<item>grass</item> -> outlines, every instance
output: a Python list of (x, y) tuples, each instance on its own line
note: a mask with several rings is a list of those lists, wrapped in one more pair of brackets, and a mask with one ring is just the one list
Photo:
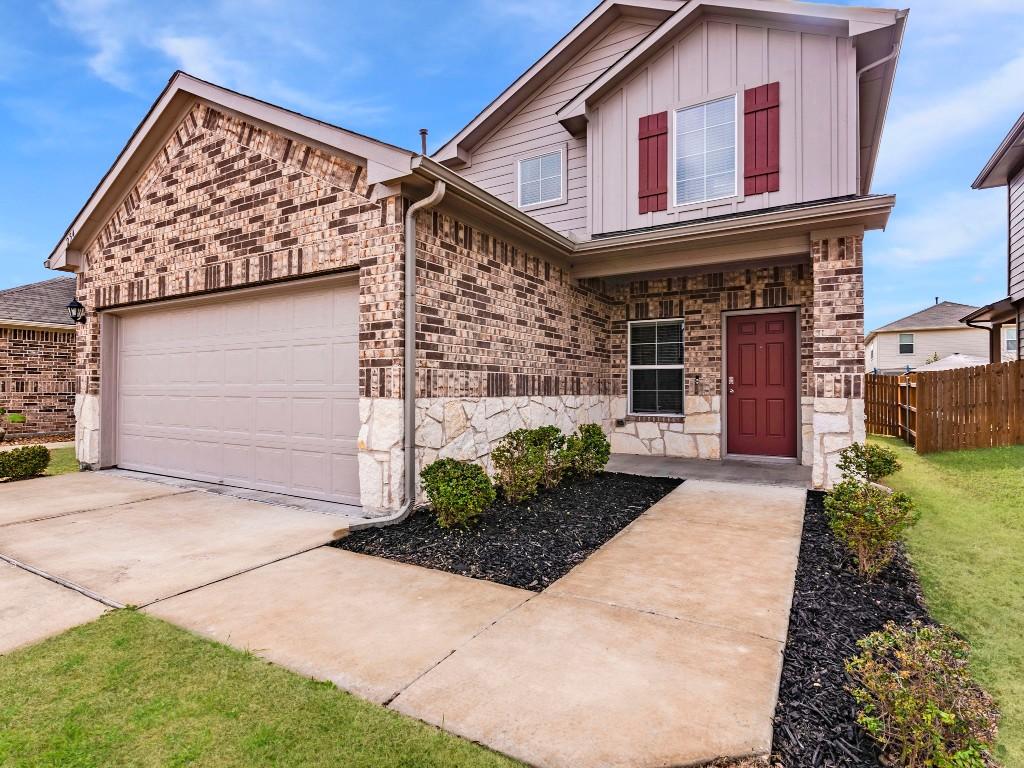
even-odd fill
[(327, 683), (315, 682), (228, 647), (207, 641), (136, 611), (122, 610), (0, 659), (0, 766), (73, 766), (77, 768), (119, 766), (304, 766), (393, 767), (465, 766), (469, 768), (512, 766), (516, 763), (476, 745), (354, 697)]
[(50, 462), (44, 474), (50, 476), (79, 471), (79, 465), (75, 453), (75, 448), (72, 446), (53, 449), (50, 450), (51, 457)]
[(909, 532), (908, 547), (933, 616), (965, 636), (973, 647), (973, 672), (996, 699), (1002, 712), (997, 754), (1007, 766), (1024, 766), (1024, 553), (1024, 446), (919, 455), (895, 438), (871, 438), (896, 450), (904, 469), (886, 480), (892, 487), (910, 494), (922, 512), (920, 522)]

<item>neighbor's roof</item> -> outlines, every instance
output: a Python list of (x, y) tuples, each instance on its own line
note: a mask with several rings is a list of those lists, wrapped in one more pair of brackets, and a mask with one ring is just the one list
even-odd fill
[(1010, 179), (1024, 164), (1024, 114), (1023, 112), (987, 162), (977, 178), (971, 186), (976, 189), (997, 187), (1007, 185)]
[(977, 309), (975, 306), (946, 301), (942, 301), (925, 309), (902, 318), (872, 331), (868, 336), (873, 336), (878, 333), (902, 331), (944, 329), (960, 329), (966, 327), (959, 322), (961, 318)]
[(0, 290), (0, 324), (16, 323), (73, 325), (66, 308), (67, 304), (74, 298), (76, 282), (75, 277), (58, 277), (46, 281)]
[[(984, 357), (955, 353), (937, 361), (919, 366), (913, 369), (916, 372), (921, 372), (938, 371), (969, 367), (986, 366), (990, 364), (989, 358)], [(1013, 358), (1004, 352), (1003, 357), (1004, 361), (1009, 361)]]

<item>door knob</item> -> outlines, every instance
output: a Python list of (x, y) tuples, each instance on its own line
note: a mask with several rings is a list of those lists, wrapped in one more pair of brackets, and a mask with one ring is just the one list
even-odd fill
[(733, 394), (734, 393), (734, 389), (730, 388), (728, 391), (729, 394)]

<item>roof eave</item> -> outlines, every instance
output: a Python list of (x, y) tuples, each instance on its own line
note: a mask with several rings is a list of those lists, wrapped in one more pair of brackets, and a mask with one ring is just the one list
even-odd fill
[(1004, 186), (1008, 183), (1011, 174), (1024, 163), (1024, 113), (1022, 113), (1013, 126), (1004, 138), (972, 184), (973, 189), (983, 189)]

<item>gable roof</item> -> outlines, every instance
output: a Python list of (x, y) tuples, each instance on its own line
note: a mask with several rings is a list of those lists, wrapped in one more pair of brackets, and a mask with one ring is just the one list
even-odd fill
[(44, 281), (0, 290), (0, 324), (23, 323), (33, 324), (74, 326), (66, 308), (75, 295), (76, 279), (72, 277), (57, 277)]
[(974, 189), (992, 188), (1007, 185), (1012, 176), (1024, 165), (1024, 112), (1018, 119), (987, 162), (972, 185)]
[(567, 129), (578, 130), (579, 122), (585, 119), (587, 105), (598, 100), (671, 41), (687, 25), (704, 13), (738, 14), (748, 17), (791, 22), (812, 22), (832, 28), (836, 34), (857, 38), (858, 96), (860, 103), (860, 148), (861, 194), (868, 194), (876, 160), (906, 19), (909, 11), (778, 0), (690, 0), (558, 110), (557, 117)]
[(917, 330), (921, 331), (937, 329), (962, 329), (966, 327), (960, 323), (960, 319), (978, 308), (974, 306), (947, 301), (943, 301), (876, 329), (869, 334), (869, 338), (880, 333)]
[(624, 15), (642, 15), (662, 21), (686, 4), (688, 0), (602, 0), (596, 7), (454, 136), (430, 157), (436, 161), (448, 164), (457, 164), (465, 159), (465, 153), (513, 114), (553, 76), (589, 45), (617, 19)]
[(416, 153), (202, 80), (181, 71), (176, 71), (66, 231), (47, 259), (46, 266), (55, 269), (74, 267), (79, 252), (106, 221), (109, 214), (123, 199), (155, 153), (163, 146), (193, 103), (199, 99), (292, 135), (300, 136), (350, 156), (366, 166), (368, 182), (372, 184), (408, 174), (410, 160)]

